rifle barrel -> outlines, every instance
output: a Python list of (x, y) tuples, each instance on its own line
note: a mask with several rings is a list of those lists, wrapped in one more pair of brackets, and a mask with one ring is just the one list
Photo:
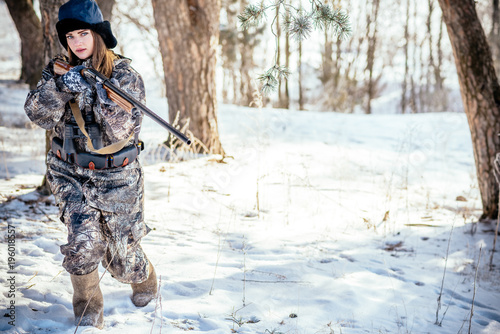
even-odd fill
[(178, 130), (168, 123), (155, 113), (140, 102), (136, 100), (119, 88), (114, 85), (111, 81), (99, 72), (92, 68), (86, 68), (81, 71), (89, 73), (94, 76), (102, 80), (102, 84), (106, 87), (111, 90), (133, 106), (137, 108), (143, 112), (148, 116), (161, 125), (180, 139), (185, 143), (190, 146), (191, 140)]

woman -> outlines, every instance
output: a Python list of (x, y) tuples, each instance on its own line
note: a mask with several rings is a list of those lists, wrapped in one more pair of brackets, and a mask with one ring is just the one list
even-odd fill
[[(49, 62), (36, 89), (30, 92), (25, 103), (25, 110), (29, 118), (36, 124), (52, 133), (52, 146), (47, 157), (47, 178), (60, 210), (60, 218), (68, 229), (68, 242), (60, 247), (64, 256), (63, 267), (69, 272), (74, 289), (73, 304), (76, 324), (94, 326), (103, 329), (103, 297), (99, 287), (98, 263), (102, 263), (115, 279), (132, 285), (132, 302), (137, 306), (146, 306), (157, 294), (157, 281), (154, 269), (141, 248), (140, 241), (149, 231), (143, 220), (143, 170), (137, 158), (142, 144), (134, 133), (134, 128), (140, 129), (141, 116), (128, 113), (109, 99), (101, 84), (91, 87), (80, 74), (83, 68), (92, 67), (102, 73), (123, 90), (141, 102), (145, 99), (144, 85), (141, 77), (130, 65), (130, 61), (110, 51), (117, 43), (108, 21), (104, 21), (100, 9), (93, 0), (71, 0), (59, 8), (59, 21), (56, 26), (61, 44), (67, 49), (69, 57), (57, 56)], [(61, 77), (54, 72), (55, 60), (62, 60), (75, 67)], [(85, 130), (78, 126), (77, 119), (84, 119)]]

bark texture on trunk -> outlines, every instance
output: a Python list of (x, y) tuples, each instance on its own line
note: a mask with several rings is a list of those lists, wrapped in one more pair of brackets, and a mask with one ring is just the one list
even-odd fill
[(40, 8), (42, 19), (42, 28), (44, 44), (44, 66), (56, 55), (60, 53), (66, 53), (59, 41), (59, 40), (56, 28), (56, 24), (58, 21), (58, 14), (60, 6), (66, 2), (68, 2), (64, 0), (40, 0)]
[(378, 27), (378, 16), (380, 5), (380, 0), (373, 0), (371, 6), (371, 12), (367, 18), (367, 39), (368, 43), (367, 58), (367, 64), (366, 69), (368, 72), (367, 95), (367, 101), (365, 109), (365, 114), (371, 114), (371, 105), (372, 101), (375, 97), (376, 84), (373, 76), (375, 59), (376, 55)]
[(172, 1), (152, 0), (156, 28), (158, 35), (164, 69), (168, 103), (169, 107), (169, 118), (172, 123), (179, 111), (181, 123), (189, 120), (189, 131), (202, 142), (205, 148), (200, 147), (198, 151), (219, 154), (224, 154), (218, 135), (216, 90), (215, 86), (216, 53), (219, 37), (219, 22), (220, 0), (178, 0)]
[(493, 60), (497, 75), (497, 78), (500, 74), (500, 15), (500, 0), (492, 0), (492, 20), (491, 29), (489, 35), (489, 40), (490, 46), (492, 50)]
[(116, 0), (96, 0), (97, 3), (103, 15), (104, 20), (109, 21), (111, 21), (113, 8), (115, 4)]
[(30, 89), (34, 89), (40, 78), (43, 67), (43, 58), (40, 54), (39, 50), (43, 48), (43, 38), (40, 20), (37, 16), (33, 7), (32, 1), (28, 0), (6, 0), (6, 3), (21, 40), (21, 49), (22, 67), (20, 80), (30, 85)]
[[(57, 31), (55, 26), (58, 21), (58, 17), (59, 7), (67, 1), (64, 0), (40, 0), (40, 8), (42, 19), (41, 21), (42, 27), (44, 46), (43, 61), (43, 67), (45, 67), (56, 54), (66, 53), (59, 41)], [(50, 194), (51, 191), (45, 176), (41, 184), (37, 190), (43, 194)], [(50, 130), (46, 132), (46, 155), (50, 148)]]
[(500, 139), (498, 135), (500, 131), (500, 89), (493, 65), (492, 55), (483, 29), (478, 18), (473, 0), (439, 0), (439, 4), (443, 12), (443, 17), (446, 24), (453, 51), (460, 85), (462, 100), (469, 124), (472, 138), (478, 181), (483, 207), (483, 214), (482, 219), (496, 219), (498, 211), (498, 186), (493, 171), (493, 165), (496, 154), (500, 151)]

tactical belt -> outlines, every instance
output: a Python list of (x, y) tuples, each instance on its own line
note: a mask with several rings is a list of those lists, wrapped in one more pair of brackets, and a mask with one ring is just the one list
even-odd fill
[(103, 155), (84, 152), (67, 153), (63, 149), (63, 142), (60, 138), (54, 137), (51, 144), (51, 151), (60, 159), (66, 162), (77, 164), (80, 167), (92, 170), (97, 170), (121, 167), (125, 166), (135, 161), (140, 153), (144, 148), (143, 142), (138, 140), (138, 143), (124, 148), (113, 154), (107, 154)]

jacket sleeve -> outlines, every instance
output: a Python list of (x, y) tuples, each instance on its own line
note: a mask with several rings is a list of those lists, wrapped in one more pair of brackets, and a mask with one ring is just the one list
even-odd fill
[(42, 77), (38, 83), (37, 88), (29, 92), (24, 106), (26, 114), (31, 121), (41, 127), (47, 130), (53, 129), (64, 113), (66, 103), (74, 97), (73, 93), (69, 92), (65, 87), (60, 77), (55, 75), (53, 71), (53, 66), (54, 60), (52, 60), (42, 72)]
[[(129, 112), (116, 105), (111, 105), (101, 104), (98, 98), (97, 100), (98, 108), (106, 134), (111, 142), (116, 142), (127, 138), (132, 134), (135, 127), (135, 117)], [(145, 91), (143, 79), (134, 69), (129, 66), (118, 69), (114, 71), (112, 77), (118, 81), (120, 89), (130, 95), (135, 99), (144, 104), (145, 104)]]

